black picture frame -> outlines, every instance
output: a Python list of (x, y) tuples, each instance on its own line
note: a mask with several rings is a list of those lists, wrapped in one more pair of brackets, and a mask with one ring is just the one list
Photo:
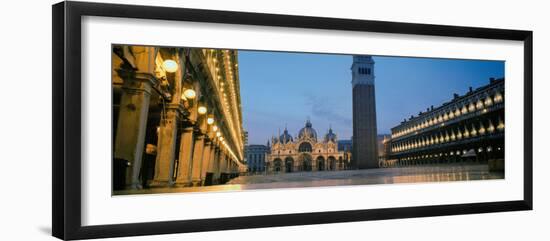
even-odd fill
[[(532, 210), (533, 199), (532, 184), (532, 143), (533, 91), (532, 82), (533, 31), (511, 30), (453, 26), (360, 20), (223, 11), (113, 4), (82, 2), (61, 2), (52, 6), (53, 39), (52, 46), (53, 77), (52, 163), (53, 190), (52, 199), (52, 235), (61, 239), (81, 239), (192, 232), (252, 228), (344, 222), (480, 213), (526, 210)], [(523, 41), (524, 48), (524, 191), (523, 199), (498, 202), (470, 203), (446, 205), (358, 210), (240, 217), (142, 223), (137, 219), (136, 223), (92, 226), (82, 226), (81, 221), (81, 97), (81, 20), (82, 16), (94, 16), (220, 23), (334, 30), (364, 31), (369, 32), (458, 37)]]

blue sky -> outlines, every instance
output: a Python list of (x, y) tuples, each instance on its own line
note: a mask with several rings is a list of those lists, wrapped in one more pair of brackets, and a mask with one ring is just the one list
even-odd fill
[[(352, 63), (352, 55), (344, 55), (253, 51), (239, 51), (239, 69), (244, 128), (249, 132), (249, 144), (265, 144), (270, 137), (287, 127), (291, 135), (294, 137), (309, 117), (319, 136), (325, 135), (330, 125), (340, 139), (350, 139), (352, 132), (352, 92), (350, 67)], [(431, 105), (437, 106), (451, 99), (454, 93), (464, 94), (470, 85), (475, 88), (488, 84), (490, 77), (504, 77), (504, 61), (464, 60), (374, 56), (375, 66), (375, 82), (378, 134), (390, 134), (390, 129), (411, 115), (416, 115)]]

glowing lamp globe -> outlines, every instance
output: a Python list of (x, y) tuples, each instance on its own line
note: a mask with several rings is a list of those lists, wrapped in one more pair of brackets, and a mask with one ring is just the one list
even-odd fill
[(182, 98), (183, 97), (187, 98), (185, 99), (189, 99), (191, 100), (195, 98), (196, 96), (196, 92), (192, 89), (185, 89), (183, 92)]
[(211, 125), (214, 123), (214, 119), (213, 116), (208, 116), (207, 120), (207, 124)]
[(163, 63), (163, 67), (167, 72), (172, 73), (176, 72), (178, 68), (178, 64), (173, 60), (165, 60)]
[(207, 108), (203, 106), (199, 106), (198, 109), (198, 113), (201, 114), (201, 115), (206, 113), (207, 112)]

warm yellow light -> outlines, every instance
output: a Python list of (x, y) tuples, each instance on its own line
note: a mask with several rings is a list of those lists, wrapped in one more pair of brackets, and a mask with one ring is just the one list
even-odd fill
[(203, 106), (199, 106), (198, 109), (198, 113), (201, 114), (201, 115), (206, 113), (207, 112), (207, 108)]
[(218, 132), (216, 132), (216, 136), (219, 137), (221, 136), (221, 134), (218, 130)]
[(207, 120), (207, 124), (212, 125), (214, 122), (214, 118), (212, 117), (208, 117)]
[(212, 128), (212, 129), (215, 133), (218, 129), (218, 128), (215, 124)]
[(168, 59), (163, 62), (163, 67), (167, 72), (172, 73), (176, 72), (178, 68), (178, 63), (177, 65), (176, 61)]
[(196, 92), (192, 89), (185, 89), (183, 92), (182, 98), (183, 97), (185, 97), (187, 99), (194, 99), (196, 96)]
[(221, 141), (225, 140), (224, 139), (223, 136), (220, 136), (219, 139)]

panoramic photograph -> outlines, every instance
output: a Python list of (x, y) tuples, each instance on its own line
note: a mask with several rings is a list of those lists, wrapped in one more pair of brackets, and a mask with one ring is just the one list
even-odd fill
[(302, 188), (356, 185), (450, 182), (455, 181), (475, 181), (504, 179), (505, 112), (504, 107), (505, 61), (315, 53), (130, 45), (112, 44), (112, 195), (234, 191), (279, 188)]

